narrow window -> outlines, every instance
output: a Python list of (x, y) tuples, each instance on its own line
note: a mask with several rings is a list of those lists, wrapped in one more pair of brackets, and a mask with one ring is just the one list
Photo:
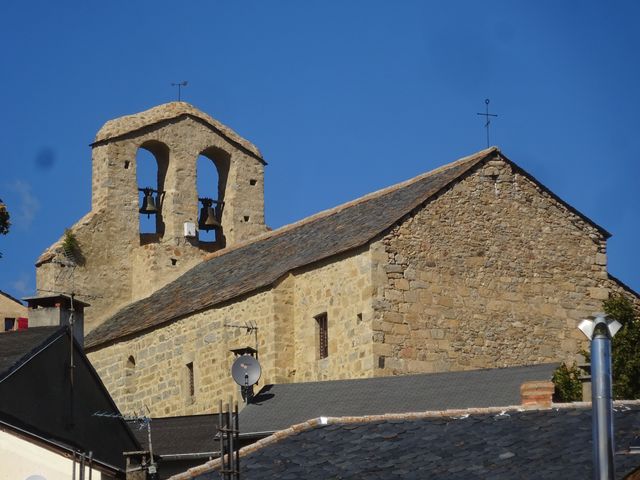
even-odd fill
[(134, 356), (133, 357), (132, 355), (128, 357), (127, 362), (127, 374), (133, 373), (136, 364)]
[(195, 395), (194, 371), (193, 366), (193, 362), (186, 363), (188, 379), (189, 396), (192, 397)]
[(127, 359), (125, 367), (125, 390), (127, 394), (135, 393), (136, 389), (135, 374), (136, 363), (134, 355), (130, 355)]
[(328, 319), (326, 313), (323, 313), (316, 316), (315, 318), (317, 326), (318, 336), (318, 355), (320, 359), (328, 357)]

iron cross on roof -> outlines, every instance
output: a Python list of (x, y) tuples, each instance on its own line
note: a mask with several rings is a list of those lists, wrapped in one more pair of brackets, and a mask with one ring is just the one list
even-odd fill
[(487, 140), (487, 147), (490, 147), (489, 131), (489, 127), (491, 122), (489, 117), (497, 117), (498, 115), (489, 113), (489, 105), (490, 101), (489, 99), (485, 99), (485, 113), (477, 113), (477, 115), (484, 116), (485, 116), (486, 122), (485, 124)]

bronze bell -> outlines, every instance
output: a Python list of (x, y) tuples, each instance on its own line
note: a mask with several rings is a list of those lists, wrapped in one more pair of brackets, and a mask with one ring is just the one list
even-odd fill
[(203, 198), (199, 200), (201, 200), (203, 207), (201, 208), (199, 221), (198, 224), (200, 230), (208, 231), (214, 229), (221, 228), (221, 223), (217, 220), (214, 208), (212, 208), (213, 200), (208, 198)]
[(142, 190), (144, 194), (142, 201), (142, 205), (139, 211), (142, 214), (147, 214), (148, 219), (150, 214), (157, 214), (158, 210), (156, 206), (154, 197), (153, 196), (153, 189), (149, 188), (145, 188), (140, 190)]

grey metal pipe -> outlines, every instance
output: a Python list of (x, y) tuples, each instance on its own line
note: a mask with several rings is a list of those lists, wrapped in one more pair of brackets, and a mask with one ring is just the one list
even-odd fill
[(596, 324), (591, 344), (592, 403), (592, 415), (593, 450), (594, 480), (614, 480), (614, 449), (611, 370), (611, 340), (606, 323)]

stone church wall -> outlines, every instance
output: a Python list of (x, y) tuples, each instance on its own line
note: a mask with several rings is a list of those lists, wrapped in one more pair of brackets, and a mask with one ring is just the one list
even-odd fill
[[(289, 381), (311, 381), (369, 377), (373, 374), (372, 369), (373, 357), (371, 337), (372, 333), (371, 326), (372, 314), (371, 263), (368, 249), (356, 254), (340, 255), (295, 275), (295, 285), (293, 305), (295, 357), (294, 356), (295, 374)], [(319, 359), (317, 315), (327, 314), (328, 330), (328, 357)]]
[(377, 261), (373, 327), (377, 368), (376, 375), (498, 367), (567, 360), (572, 361), (586, 341), (576, 327), (579, 320), (601, 310), (601, 301), (608, 297), (610, 284), (606, 270), (606, 243), (601, 233), (558, 202), (505, 162), (493, 159), (408, 218), (372, 247), (372, 256)]
[[(255, 347), (254, 336), (241, 329), (225, 327), (225, 324), (243, 324), (249, 320), (258, 325), (260, 360), (264, 369), (261, 385), (270, 378), (269, 366), (273, 361), (272, 339), (269, 333), (274, 309), (272, 292), (266, 290), (226, 305), (200, 312), (162, 327), (89, 353), (89, 357), (111, 395), (122, 412), (146, 411), (145, 404), (150, 408), (152, 416), (171, 416), (211, 412), (217, 409), (217, 399), (227, 400), (230, 393), (238, 398), (238, 389), (229, 374), (234, 357), (230, 350), (247, 346)], [(193, 365), (195, 395), (190, 396), (188, 363)], [(127, 366), (130, 355), (135, 359), (135, 367)]]
[[(271, 289), (249, 295), (231, 303), (200, 312), (162, 327), (90, 352), (89, 357), (121, 411), (128, 412), (150, 408), (153, 416), (169, 416), (213, 412), (219, 399), (227, 400), (229, 394), (238, 395), (238, 388), (231, 378), (230, 371), (234, 358), (231, 349), (255, 345), (253, 334), (247, 334), (244, 329), (227, 328), (225, 324), (241, 325), (248, 321), (258, 325), (259, 359), (264, 372), (256, 391), (264, 384), (371, 376), (373, 358), (371, 336), (371, 284), (369, 251), (365, 248), (340, 257), (340, 261), (330, 262), (290, 274)], [(318, 343), (315, 316), (321, 313), (328, 313), (329, 357), (318, 359)], [(189, 395), (189, 363), (193, 363), (195, 395)], [(134, 367), (129, 360), (130, 355), (136, 363)]]

